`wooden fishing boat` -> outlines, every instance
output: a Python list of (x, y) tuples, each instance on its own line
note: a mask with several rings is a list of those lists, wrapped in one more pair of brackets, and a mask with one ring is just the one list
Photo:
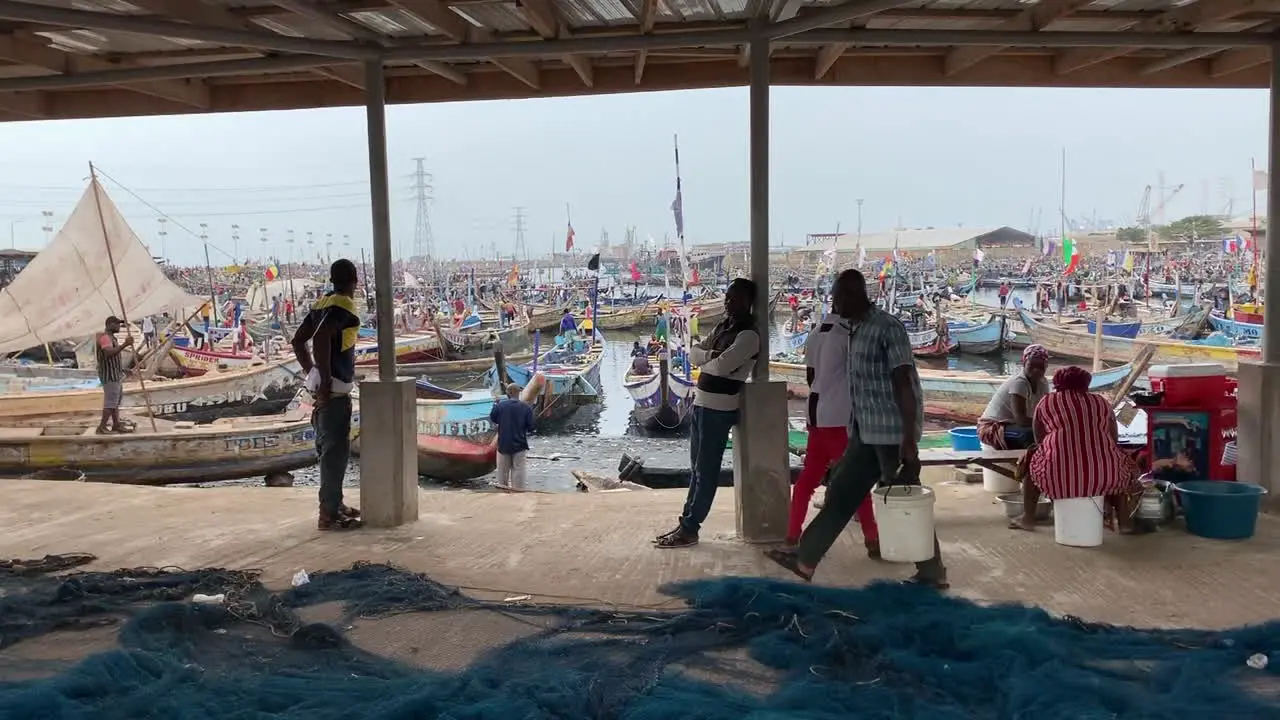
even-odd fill
[[(524, 364), (509, 364), (506, 368), (509, 379), (526, 390), (535, 384), (542, 389), (533, 401), (535, 415), (539, 422), (554, 422), (568, 417), (581, 405), (598, 402), (600, 397), (600, 364), (604, 350), (604, 336), (596, 331), (597, 343), (591, 344), (581, 338), (573, 338), (567, 343), (557, 345), (531, 362)], [(490, 370), (487, 379), (489, 386), (498, 385), (495, 370)]]
[(1006, 316), (999, 314), (993, 314), (982, 324), (948, 326), (950, 339), (961, 353), (979, 355), (1000, 352), (1005, 346), (1009, 338)]
[[(645, 311), (644, 307), (618, 309), (608, 312), (599, 312), (596, 321), (593, 325), (600, 330), (615, 330), (628, 329), (642, 325), (642, 318)], [(588, 318), (581, 314), (575, 314), (575, 318), (580, 325)]]
[[(1100, 359), (1109, 362), (1126, 362), (1135, 357), (1143, 344), (1155, 347), (1152, 364), (1202, 363), (1209, 362), (1221, 364), (1234, 374), (1240, 359), (1255, 360), (1259, 357), (1259, 348), (1235, 347), (1157, 339), (1129, 339), (1104, 336), (1101, 340)], [(1093, 358), (1096, 336), (1080, 331), (1074, 331), (1036, 320), (1024, 311), (1019, 311), (1021, 319), (1033, 341), (1046, 347), (1052, 355), (1077, 358)]]
[[(154, 416), (167, 420), (205, 423), (224, 417), (267, 415), (283, 411), (299, 389), (301, 382), (297, 360), (254, 364), (236, 369), (210, 372), (198, 377), (173, 380), (157, 379), (146, 382), (146, 394), (138, 382), (125, 382), (121, 410), (145, 412), (149, 401)], [(31, 386), (24, 391), (0, 395), (0, 423), (20, 419), (49, 419), (101, 413), (103, 398), (100, 384), (95, 378), (89, 381), (75, 380), (59, 385), (49, 383)]]
[[(462, 481), (482, 477), (496, 468), (496, 429), (488, 418), (495, 401), (493, 393), (489, 389), (458, 392), (437, 386), (424, 379), (416, 382), (418, 397), (415, 404), (417, 446), (417, 467), (419, 475), (447, 481)], [(358, 455), (360, 451), (359, 435), (360, 427), (359, 394), (357, 389), (352, 396), (355, 403), (352, 422), (353, 452)]]
[(97, 417), (84, 416), (76, 420), (0, 428), (0, 475), (13, 477), (38, 472), (65, 469), (83, 472), (86, 480), (141, 485), (160, 485), (218, 481), (284, 473), (316, 464), (315, 435), (306, 411), (297, 410), (269, 417), (221, 419), (209, 424), (176, 423), (157, 419), (157, 431), (152, 432), (149, 419), (134, 416), (135, 433), (96, 435)]
[[(1006, 378), (983, 372), (948, 371), (919, 368), (918, 372), (923, 393), (926, 417), (972, 422), (979, 417), (994, 394)], [(808, 396), (808, 387), (805, 381), (805, 366), (801, 364), (770, 362), (770, 378), (787, 382), (788, 393), (794, 397), (803, 398)], [(1090, 390), (1105, 391), (1119, 384), (1132, 369), (1129, 363), (1095, 373)]]
[[(431, 361), (422, 363), (397, 364), (397, 372), (404, 376), (443, 376), (467, 373), (477, 373), (485, 371), (492, 367), (494, 363), (493, 356), (456, 360)], [(525, 352), (505, 357), (508, 362), (522, 363), (532, 359), (532, 353)]]
[(1261, 344), (1264, 326), (1260, 323), (1243, 322), (1237, 319), (1227, 318), (1217, 315), (1210, 315), (1208, 320), (1213, 329), (1235, 339), (1240, 342)]
[(941, 336), (934, 328), (908, 333), (914, 355), (918, 357), (945, 357), (957, 347), (948, 337)]
[(634, 414), (637, 424), (646, 429), (656, 431), (671, 431), (682, 427), (690, 416), (693, 406), (694, 390), (697, 379), (697, 369), (692, 369), (686, 377), (683, 367), (678, 367), (673, 371), (665, 356), (652, 363), (652, 372), (644, 374), (636, 373), (630, 368), (623, 377), (623, 385), (634, 402)]

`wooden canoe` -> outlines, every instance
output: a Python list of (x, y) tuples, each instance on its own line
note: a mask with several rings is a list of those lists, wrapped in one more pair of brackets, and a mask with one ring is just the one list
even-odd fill
[[(1101, 342), (1100, 357), (1105, 362), (1127, 362), (1137, 356), (1143, 345), (1150, 345), (1156, 349), (1151, 364), (1220, 363), (1231, 373), (1235, 373), (1240, 360), (1257, 360), (1260, 356), (1259, 347), (1216, 346), (1141, 337), (1135, 340), (1104, 335)], [(1070, 330), (1037, 321), (1025, 312), (1020, 311), (1020, 318), (1033, 342), (1044, 346), (1055, 356), (1088, 359), (1093, 358), (1096, 339), (1094, 335), (1079, 331)]]
[(296, 411), (269, 417), (227, 419), (208, 424), (175, 423), (158, 419), (158, 432), (151, 432), (149, 419), (138, 416), (131, 418), (138, 428), (131, 434), (95, 435), (97, 417), (71, 421), (0, 428), (0, 476), (15, 477), (37, 472), (65, 469), (83, 472), (86, 480), (141, 485), (160, 485), (217, 481), (269, 475), (308, 467), (316, 463), (315, 435), (306, 412)]
[[(121, 408), (125, 411), (145, 412), (148, 403), (157, 417), (171, 421), (210, 422), (222, 417), (263, 415), (282, 412), (293, 398), (301, 384), (297, 360), (262, 363), (233, 370), (210, 372), (197, 377), (174, 380), (152, 380), (147, 382), (145, 394), (138, 382), (126, 382)], [(30, 385), (27, 390), (0, 395), (0, 424), (17, 420), (54, 419), (85, 415), (96, 415), (101, 412), (103, 399), (101, 388), (95, 381), (61, 384), (47, 383)]]
[[(924, 397), (925, 413), (928, 417), (953, 420), (969, 423), (974, 422), (984, 411), (991, 398), (1007, 378), (983, 372), (945, 371), (922, 368), (918, 370)], [(805, 382), (805, 368), (804, 364), (770, 362), (770, 379), (786, 381), (789, 396), (803, 398), (808, 396), (808, 388)], [(1131, 365), (1125, 364), (1095, 373), (1090, 388), (1095, 393), (1108, 390), (1123, 381), (1130, 371)]]

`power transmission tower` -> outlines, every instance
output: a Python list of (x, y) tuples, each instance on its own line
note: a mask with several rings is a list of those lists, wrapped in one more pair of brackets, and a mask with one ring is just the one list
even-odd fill
[(514, 208), (513, 227), (515, 239), (514, 257), (519, 261), (528, 262), (528, 253), (525, 241), (525, 233), (527, 226), (526, 222), (525, 209), (518, 206)]
[(414, 176), (414, 189), (417, 206), (414, 238), (413, 255), (421, 260), (431, 261), (435, 260), (434, 249), (434, 242), (429, 213), (429, 204), (433, 197), (432, 175), (425, 170), (425, 157), (414, 158), (416, 165)]

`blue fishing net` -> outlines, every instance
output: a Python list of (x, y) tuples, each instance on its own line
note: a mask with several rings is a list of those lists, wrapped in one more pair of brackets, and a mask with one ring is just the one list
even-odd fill
[[(173, 571), (191, 583), (230, 594), (224, 606), (153, 600), (131, 591), (128, 580), (79, 595), (99, 601), (105, 615), (125, 617), (116, 648), (73, 662), (47, 678), (0, 682), (0, 718), (129, 718), (322, 720), (343, 718), (486, 720), (560, 719), (675, 720), (890, 719), (949, 720), (1232, 720), (1280, 718), (1280, 683), (1274, 665), (1258, 671), (1245, 665), (1250, 656), (1280, 649), (1280, 623), (1217, 632), (1137, 630), (1053, 617), (1039, 609), (1016, 606), (985, 607), (914, 587), (880, 584), (858, 589), (821, 588), (755, 578), (707, 579), (664, 588), (685, 603), (671, 610), (622, 610), (477, 599), (423, 576), (386, 565), (362, 564), (337, 572), (314, 574), (309, 584), (275, 595), (247, 575)], [(433, 669), (394, 661), (347, 640), (347, 626), (375, 618), (405, 634), (435, 618), (455, 627), (487, 622), (521, 629), (483, 650), (461, 669)], [(81, 581), (75, 576), (33, 578), (0, 574), (0, 611), (22, 606), (28, 618), (62, 612), (48, 588)], [(305, 623), (303, 607), (340, 603), (342, 617), (332, 624)], [(442, 632), (426, 637), (425, 655), (447, 651)], [(43, 639), (29, 632), (10, 651)]]

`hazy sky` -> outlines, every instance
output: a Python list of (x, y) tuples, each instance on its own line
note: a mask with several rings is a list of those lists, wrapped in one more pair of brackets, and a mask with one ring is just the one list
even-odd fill
[[(805, 233), (852, 231), (857, 221), (856, 198), (863, 198), (863, 232), (906, 226), (1029, 227), (1038, 209), (1040, 231), (1057, 228), (1061, 149), (1067, 148), (1067, 212), (1075, 218), (1093, 214), (1131, 223), (1144, 189), (1163, 171), (1168, 185), (1186, 184), (1166, 210), (1170, 219), (1204, 210), (1223, 213), (1232, 194), (1236, 216), (1250, 212), (1250, 158), (1266, 167), (1267, 91), (1184, 91), (989, 89), (773, 88), (771, 234), (774, 242), (802, 243)], [(388, 114), (394, 248), (412, 251), (415, 212), (412, 157), (424, 156), (435, 187), (431, 215), (437, 253), (447, 257), (490, 255), (489, 243), (509, 254), (514, 246), (514, 206), (526, 208), (526, 245), (536, 255), (563, 244), (568, 202), (580, 246), (596, 245), (604, 228), (616, 244), (632, 224), (641, 239), (675, 234), (669, 206), (674, 195), (673, 133), (680, 138), (687, 243), (748, 240), (747, 90), (728, 89), (576, 98), (391, 107)], [(267, 228), (269, 254), (287, 257), (286, 229), (294, 229), (300, 254), (311, 231), (319, 253), (326, 234), (351, 236), (351, 255), (369, 246), (370, 221), (363, 108), (287, 112), (0, 124), (0, 245), (39, 248), (44, 242), (40, 213), (50, 209), (58, 228), (81, 194), (90, 160), (172, 219), (163, 251), (177, 263), (203, 262), (198, 235), (200, 222), (208, 223), (215, 264), (229, 263), (231, 224), (240, 225), (239, 256), (262, 257), (261, 228)], [(105, 186), (144, 240), (159, 254), (157, 212), (108, 181)]]

